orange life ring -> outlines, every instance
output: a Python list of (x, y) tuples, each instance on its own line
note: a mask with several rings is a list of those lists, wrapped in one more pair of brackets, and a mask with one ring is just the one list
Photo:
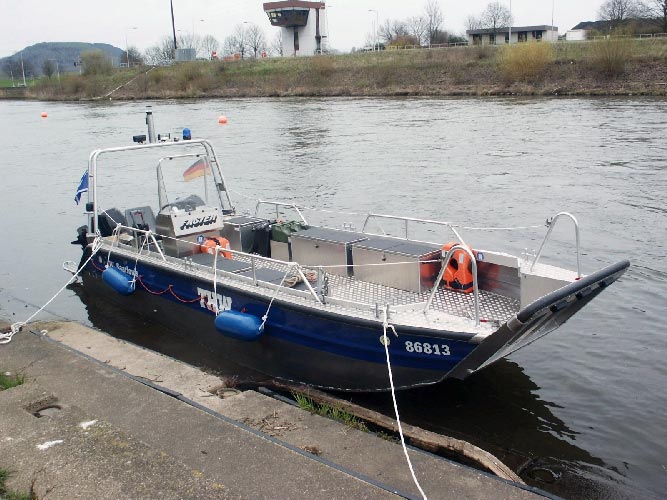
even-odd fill
[[(444, 287), (448, 289), (465, 293), (473, 293), (473, 282), (472, 261), (468, 253), (461, 250), (455, 250), (447, 263), (445, 263), (446, 268), (442, 279)], [(442, 247), (443, 253), (447, 253), (458, 242), (449, 242)], [(473, 254), (476, 258), (477, 252), (467, 247)]]
[(230, 244), (228, 240), (222, 237), (207, 237), (205, 241), (199, 246), (201, 253), (215, 254), (216, 247), (219, 246), (221, 249), (218, 255), (222, 256), (228, 259), (232, 259), (232, 253), (228, 250), (230, 250)]

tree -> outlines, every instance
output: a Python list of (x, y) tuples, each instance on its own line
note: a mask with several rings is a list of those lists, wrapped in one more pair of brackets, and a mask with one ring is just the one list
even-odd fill
[(219, 42), (216, 38), (211, 35), (207, 35), (202, 38), (200, 43), (203, 55), (210, 60), (212, 57), (212, 53), (217, 51), (219, 47)]
[(465, 23), (466, 29), (470, 31), (482, 29), (482, 22), (480, 18), (476, 16), (472, 15), (470, 15), (466, 17)]
[(507, 7), (499, 2), (497, 1), (488, 4), (484, 11), (482, 13), (480, 18), (481, 28), (489, 31), (495, 37), (499, 29), (510, 27), (513, 21), (511, 13)]
[(246, 31), (246, 41), (248, 49), (252, 51), (255, 58), (257, 58), (259, 53), (266, 50), (267, 46), (265, 34), (261, 28), (255, 24), (250, 23), (245, 31)]
[(641, 4), (636, 0), (606, 0), (601, 6), (598, 13), (599, 19), (607, 22), (610, 31), (616, 29), (630, 19), (639, 17), (641, 14)]
[(271, 53), (276, 55), (283, 56), (283, 43), (282, 30), (279, 30), (273, 40), (270, 47)]
[(378, 31), (379, 37), (389, 44), (400, 38), (403, 38), (409, 35), (409, 31), (405, 22), (397, 20), (391, 20), (387, 19), (384, 24), (380, 25)]
[(6, 58), (3, 63), (3, 72), (17, 82), (22, 79), (23, 71), (27, 75), (30, 73), (35, 75), (34, 67), (31, 61), (27, 59), (23, 59), (23, 66), (20, 55), (14, 55), (14, 56)]
[(223, 45), (223, 50), (226, 55), (240, 54), (241, 58), (244, 58), (247, 48), (247, 34), (243, 24), (237, 25), (233, 34), (225, 38)]
[(427, 42), (427, 22), (425, 17), (421, 16), (415, 16), (407, 19), (406, 24), (407, 29), (408, 33), (416, 39), (420, 45)]
[(145, 53), (145, 59), (148, 64), (154, 66), (168, 65), (175, 59), (175, 51), (173, 43), (173, 38), (169, 36), (165, 36), (158, 44), (147, 49)]
[(645, 4), (645, 8), (647, 12), (647, 16), (655, 21), (660, 27), (661, 32), (667, 33), (667, 0), (649, 0), (647, 4)]
[(53, 76), (56, 70), (56, 65), (54, 61), (49, 59), (47, 59), (43, 61), (42, 66), (42, 72), (49, 80)]
[(437, 0), (428, 0), (425, 5), (424, 10), (424, 15), (426, 22), (426, 33), (429, 44), (435, 43), (439, 43), (441, 26), (443, 22), (443, 15), (439, 4)]
[(144, 65), (144, 58), (140, 52), (136, 47), (128, 47), (127, 51), (123, 51), (121, 58), (121, 63), (128, 63), (128, 59), (130, 66)]
[(94, 50), (92, 51), (88, 51), (81, 53), (81, 58), (84, 74), (89, 75), (104, 75), (112, 73), (113, 66), (109, 56), (100, 50)]

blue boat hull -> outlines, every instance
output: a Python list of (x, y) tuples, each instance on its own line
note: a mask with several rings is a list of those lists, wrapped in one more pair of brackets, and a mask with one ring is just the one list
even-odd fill
[[(299, 306), (274, 301), (262, 335), (252, 342), (227, 336), (216, 329), (214, 307), (216, 299), (220, 310), (238, 311), (261, 318), (267, 311), (268, 301), (229, 287), (217, 287), (217, 297), (213, 296), (212, 284), (177, 272), (168, 272), (139, 263), (136, 270), (138, 276), (135, 294), (122, 296), (101, 280), (101, 262), (106, 263), (106, 256), (97, 255), (84, 273), (84, 283), (86, 287), (127, 309), (149, 317), (173, 328), (222, 357), (275, 378), (331, 389), (355, 391), (382, 391), (390, 388), (384, 347), (380, 341), (383, 331), (381, 321), (372, 322), (328, 314), (315, 313)], [(453, 332), (450, 337), (435, 331), (403, 331), (398, 327), (398, 339), (391, 334), (389, 349), (395, 387), (408, 388), (439, 382), (478, 346), (467, 342), (467, 336)], [(131, 274), (136, 263), (112, 255), (111, 265)]]

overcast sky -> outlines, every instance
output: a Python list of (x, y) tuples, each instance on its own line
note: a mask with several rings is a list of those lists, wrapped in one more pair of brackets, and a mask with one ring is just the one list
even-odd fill
[[(27, 46), (40, 42), (78, 41), (108, 43), (124, 49), (126, 36), (129, 44), (143, 51), (171, 32), (169, 0), (115, 0), (108, 2), (85, 0), (0, 0), (0, 57), (7, 56)], [(233, 31), (234, 26), (245, 21), (252, 22), (264, 27), (268, 40), (272, 39), (277, 29), (271, 27), (262, 7), (262, 2), (253, 0), (173, 0), (177, 30), (199, 34), (211, 34), (221, 41)], [(329, 0), (327, 4), (329, 15), (330, 43), (332, 47), (344, 51), (363, 45), (376, 15), (368, 9), (377, 9), (381, 23), (387, 19), (402, 19), (422, 13), (425, 0)], [(554, 23), (562, 34), (581, 21), (594, 20), (598, 9), (603, 0), (554, 0)], [(464, 19), (471, 14), (479, 14), (489, 2), (488, 0), (440, 0), (446, 30), (456, 33), (464, 32)], [(552, 0), (512, 0), (512, 9), (516, 26), (551, 24)]]

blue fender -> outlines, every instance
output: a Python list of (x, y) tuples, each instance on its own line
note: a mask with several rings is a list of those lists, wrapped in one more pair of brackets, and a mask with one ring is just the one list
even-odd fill
[(256, 316), (239, 311), (227, 310), (218, 314), (215, 320), (215, 326), (218, 331), (225, 335), (239, 340), (250, 341), (256, 340), (263, 334), (262, 319)]
[(131, 276), (116, 268), (112, 267), (107, 267), (102, 273), (102, 277), (103, 281), (121, 295), (128, 296), (135, 292), (135, 279)]

